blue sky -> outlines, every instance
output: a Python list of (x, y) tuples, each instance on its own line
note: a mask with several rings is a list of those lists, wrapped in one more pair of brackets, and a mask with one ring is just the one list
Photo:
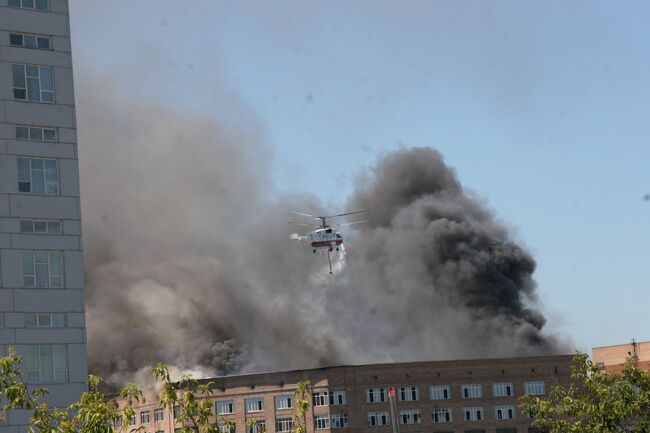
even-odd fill
[(125, 99), (146, 95), (180, 111), (198, 112), (237, 123), (215, 97), (226, 92), (236, 96), (263, 128), (266, 144), (273, 149), (273, 176), (278, 191), (305, 191), (319, 195), (334, 208), (342, 206), (353, 186), (355, 176), (381, 154), (401, 146), (431, 146), (440, 150), (466, 187), (487, 202), (537, 258), (540, 297), (552, 331), (571, 336), (580, 349), (626, 342), (632, 337), (650, 341), (650, 318), (645, 314), (650, 303), (650, 202), (642, 199), (650, 190), (650, 3), (639, 1), (617, 2), (413, 1), (274, 1), (70, 0), (75, 74), (96, 71), (111, 73), (123, 81)]

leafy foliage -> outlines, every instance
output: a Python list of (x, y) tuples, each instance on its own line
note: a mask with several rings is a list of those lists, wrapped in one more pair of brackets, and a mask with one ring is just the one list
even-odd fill
[[(50, 407), (42, 400), (48, 393), (47, 389), (28, 387), (23, 379), (19, 366), (21, 359), (11, 347), (8, 356), (0, 359), (0, 402), (2, 402), (0, 416), (10, 410), (19, 409), (31, 411), (29, 433), (105, 433), (126, 432), (133, 433), (143, 430), (145, 426), (133, 427), (131, 421), (137, 415), (132, 407), (144, 397), (139, 386), (130, 382), (122, 388), (119, 394), (124, 403), (122, 408), (113, 400), (108, 400), (99, 389), (102, 379), (97, 376), (90, 375), (88, 379), (88, 391), (83, 393), (78, 401), (63, 409)], [(152, 368), (152, 374), (157, 383), (159, 405), (173, 414), (177, 433), (211, 433), (234, 432), (235, 422), (224, 418), (219, 419), (218, 425), (213, 422), (212, 401), (209, 397), (213, 394), (213, 382), (200, 382), (187, 375), (182, 377), (179, 381), (173, 382), (167, 366), (161, 363)], [(294, 395), (296, 404), (293, 433), (306, 433), (306, 415), (310, 406), (311, 386), (309, 380), (298, 383)], [(246, 426), (250, 431), (254, 426), (257, 433), (266, 433), (259, 420), (249, 420)]]
[[(88, 378), (88, 391), (83, 393), (78, 401), (63, 409), (49, 407), (42, 399), (48, 394), (47, 388), (36, 388), (28, 387), (23, 379), (19, 366), (22, 359), (11, 347), (8, 356), (0, 359), (0, 402), (2, 402), (0, 416), (10, 410), (19, 409), (31, 411), (29, 433), (115, 433), (116, 431), (134, 433), (144, 429), (142, 425), (138, 428), (132, 427), (131, 421), (136, 415), (133, 406), (143, 398), (141, 387), (133, 383), (126, 384), (119, 393), (125, 404), (121, 410), (115, 401), (107, 400), (105, 395), (98, 390), (103, 378), (91, 375)], [(212, 422), (212, 402), (211, 398), (213, 382), (200, 382), (187, 375), (182, 377), (179, 381), (173, 383), (167, 365), (160, 363), (150, 371), (159, 385), (158, 398), (159, 405), (173, 414), (177, 433), (234, 433), (235, 422), (225, 419), (220, 419), (221, 429)], [(296, 412), (293, 433), (306, 433), (306, 419), (311, 397), (311, 385), (309, 381), (299, 382), (294, 395), (296, 402)], [(266, 433), (259, 420), (249, 420), (246, 425), (247, 429), (254, 427), (257, 433)]]
[(266, 429), (264, 425), (257, 419), (248, 419), (246, 423), (246, 430), (247, 432), (252, 431), (254, 431), (258, 433), (266, 433)]
[(557, 386), (552, 389), (548, 397), (525, 395), (521, 400), (523, 412), (531, 415), (534, 425), (550, 433), (618, 433), (622, 432), (639, 433), (650, 433), (650, 373), (641, 370), (634, 365), (631, 359), (627, 360), (621, 373), (606, 373), (595, 366), (585, 354), (578, 353), (575, 358), (575, 362), (572, 372), (573, 383), (567, 387)]
[(292, 433), (306, 433), (307, 430), (306, 417), (307, 412), (310, 406), (310, 401), (312, 394), (312, 387), (310, 381), (307, 380), (298, 382), (297, 386), (294, 392), (295, 408), (294, 421), (292, 429)]
[(41, 400), (48, 394), (47, 388), (29, 388), (23, 379), (19, 366), (22, 358), (16, 354), (13, 348), (9, 348), (8, 356), (0, 358), (0, 400), (3, 401), (2, 410), (3, 415), (13, 409), (22, 409), (32, 413), (29, 429), (29, 433), (113, 433), (113, 425), (122, 415), (117, 411), (116, 406), (108, 404), (104, 394), (98, 390), (102, 379), (96, 376), (89, 376), (88, 383), (88, 390), (82, 394), (79, 400), (66, 408), (51, 408)]

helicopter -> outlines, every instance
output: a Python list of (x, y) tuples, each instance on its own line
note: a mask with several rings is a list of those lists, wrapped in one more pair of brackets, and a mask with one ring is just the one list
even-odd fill
[(342, 226), (357, 224), (367, 222), (367, 220), (362, 220), (349, 223), (344, 223), (333, 225), (328, 224), (327, 219), (362, 213), (369, 211), (367, 209), (325, 216), (317, 216), (309, 214), (297, 212), (291, 212), (291, 213), (316, 220), (320, 220), (320, 224), (298, 222), (296, 221), (289, 221), (289, 223), (313, 228), (307, 234), (302, 236), (297, 233), (291, 234), (290, 239), (299, 242), (309, 242), (314, 254), (320, 249), (326, 249), (328, 257), (330, 274), (332, 274), (332, 268), (330, 254), (334, 250), (338, 251), (343, 244), (343, 236), (335, 229)]

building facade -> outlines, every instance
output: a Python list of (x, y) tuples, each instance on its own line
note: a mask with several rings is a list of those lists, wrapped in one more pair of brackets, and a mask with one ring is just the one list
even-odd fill
[[(260, 433), (260, 424), (267, 433), (285, 433), (290, 431), (293, 424), (294, 406), (293, 393), (299, 381), (310, 380), (313, 387), (312, 405), (307, 416), (307, 433), (393, 433), (395, 426), (400, 433), (507, 433), (536, 432), (526, 414), (520, 413), (518, 398), (526, 393), (545, 395), (557, 383), (566, 386), (570, 381), (572, 356), (548, 356), (540, 357), (346, 366), (294, 371), (223, 377), (210, 379), (213, 384), (213, 421), (226, 433)], [(127, 431), (134, 429), (149, 433), (173, 433), (176, 428), (173, 411), (167, 411), (159, 407), (154, 397), (140, 401), (135, 408), (136, 415), (129, 426), (121, 426)], [(388, 398), (392, 387), (395, 392), (395, 407), (393, 412)], [(257, 426), (250, 426), (249, 420), (258, 420)], [(118, 401), (122, 408), (126, 401)]]
[(650, 370), (650, 342), (637, 342), (633, 339), (631, 343), (593, 348), (592, 351), (592, 359), (595, 365), (609, 373), (621, 371), (627, 358), (631, 358), (636, 366), (642, 369)]
[[(22, 367), (24, 378), (30, 383), (50, 389), (49, 403), (61, 406), (76, 400), (84, 389), (87, 376), (87, 360), (84, 309), (84, 287), (75, 111), (68, 4), (67, 0), (0, 0), (0, 351), (4, 352), (12, 345), (24, 357)], [(23, 412), (10, 412), (0, 423), (0, 433), (24, 433), (27, 420)]]

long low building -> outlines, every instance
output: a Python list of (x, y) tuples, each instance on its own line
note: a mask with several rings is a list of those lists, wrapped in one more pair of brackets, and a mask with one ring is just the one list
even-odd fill
[[(312, 405), (307, 416), (307, 433), (421, 433), (503, 433), (536, 432), (527, 415), (520, 412), (518, 398), (526, 393), (545, 395), (555, 384), (567, 385), (570, 381), (572, 355), (532, 357), (341, 366), (291, 371), (218, 377), (213, 379), (214, 423), (222, 426), (223, 433), (259, 433), (262, 428), (269, 433), (285, 433), (290, 431), (293, 424), (293, 392), (298, 381), (309, 380), (313, 387)], [(130, 421), (133, 427), (147, 433), (173, 433), (175, 429), (174, 414), (159, 407), (157, 401), (144, 400), (137, 404), (135, 417)], [(395, 393), (395, 408), (391, 409), (389, 397), (392, 388)], [(256, 426), (246, 428), (248, 420), (259, 420)]]

